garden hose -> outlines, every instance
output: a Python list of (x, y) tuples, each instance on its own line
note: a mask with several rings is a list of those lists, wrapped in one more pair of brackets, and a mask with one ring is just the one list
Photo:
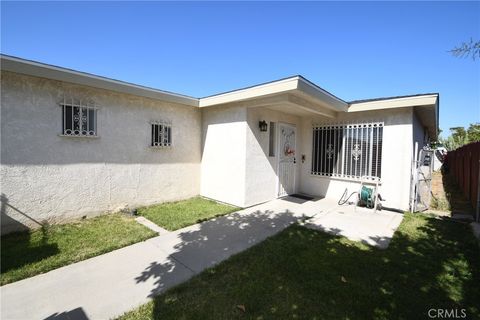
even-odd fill
[(343, 200), (346, 195), (347, 195), (348, 191), (348, 189), (346, 188), (341, 198), (339, 199), (338, 204), (339, 205), (343, 205), (348, 202), (348, 201), (352, 195), (357, 194), (359, 193), (357, 192), (356, 191), (351, 193), (345, 200)]
[[(338, 205), (342, 205), (346, 204), (353, 194), (358, 194), (358, 192), (357, 191), (353, 192), (345, 199), (346, 196), (348, 192), (348, 188), (346, 188), (342, 196), (338, 202)], [(381, 203), (377, 203), (380, 210), (385, 210), (404, 214), (404, 211), (399, 209), (387, 207), (382, 206)], [(373, 190), (369, 188), (365, 188), (370, 190), (370, 193), (369, 191), (362, 188), (361, 193), (363, 193), (364, 200), (365, 199), (369, 199), (370, 196), (371, 198), (372, 191)], [(378, 199), (382, 201), (386, 200), (382, 198), (380, 194), (378, 194), (378, 195)], [(372, 205), (371, 209), (372, 207), (373, 209), (373, 203)], [(372, 200), (367, 200), (370, 201)]]

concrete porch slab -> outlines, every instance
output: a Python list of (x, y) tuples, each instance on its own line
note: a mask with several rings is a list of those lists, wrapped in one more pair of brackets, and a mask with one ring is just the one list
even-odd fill
[[(387, 248), (392, 238), (394, 233), (399, 226), (403, 219), (403, 214), (384, 210), (374, 213), (372, 209), (360, 208), (354, 209), (354, 206), (348, 205), (341, 206), (335, 203), (329, 208), (323, 210), (304, 225), (309, 228), (319, 230), (336, 235), (340, 235), (354, 241), (359, 241), (369, 245), (383, 249)], [(328, 206), (328, 202), (321, 206)]]

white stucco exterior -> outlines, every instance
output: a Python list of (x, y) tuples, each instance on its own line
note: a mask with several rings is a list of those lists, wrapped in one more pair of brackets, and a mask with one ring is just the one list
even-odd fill
[(210, 198), (235, 205), (243, 207), (245, 203), (246, 150), (246, 140), (247, 132), (246, 115), (247, 111), (245, 107), (229, 107), (225, 108), (212, 108), (203, 111), (202, 116), (203, 137), (202, 150), (201, 173), (201, 195)]
[[(297, 151), (298, 153), (300, 140), (299, 131), (301, 121), (300, 117), (264, 108), (249, 108), (247, 115), (248, 126), (247, 131), (247, 153), (245, 187), (245, 206), (249, 206), (271, 200), (278, 196), (278, 158), (279, 154), (278, 145), (278, 124), (283, 123), (290, 124), (297, 127)], [(268, 130), (271, 130), (270, 122), (276, 122), (275, 143), (275, 156), (269, 157), (269, 131), (265, 132), (261, 132), (259, 128), (259, 121), (264, 120), (269, 123)], [(300, 168), (297, 164), (296, 169), (296, 177), (298, 177), (296, 184), (297, 191), (300, 184)]]
[[(382, 156), (382, 171), (380, 193), (386, 200), (383, 205), (408, 211), (408, 202), (410, 186), (410, 168), (412, 156), (412, 109), (407, 107), (402, 109), (382, 110), (367, 112), (356, 112), (340, 114), (336, 121), (358, 123), (373, 121), (384, 121)], [(360, 183), (356, 181), (315, 176), (310, 174), (311, 162), (312, 128), (312, 123), (322, 123), (322, 119), (304, 119), (303, 126), (303, 149), (306, 155), (306, 161), (302, 167), (301, 186), (301, 191), (310, 194), (339, 199), (347, 187), (349, 194), (354, 191), (358, 191)]]
[[(22, 227), (36, 227), (43, 221), (54, 223), (106, 212), (192, 197), (199, 195), (241, 207), (246, 207), (274, 199), (278, 196), (279, 170), (278, 128), (281, 123), (293, 126), (296, 131), (294, 175), (295, 179), (294, 192), (339, 199), (347, 187), (349, 192), (358, 191), (359, 181), (311, 175), (312, 147), (312, 124), (343, 123), (384, 122), (382, 159), (381, 194), (385, 199), (384, 206), (408, 210), (412, 159), (415, 141), (423, 148), (429, 136), (435, 135), (438, 128), (438, 94), (366, 100), (348, 103), (299, 76), (205, 98), (198, 99), (33, 62), (2, 56), (1, 103), (1, 153), (2, 233)], [(62, 109), (59, 105), (65, 97), (93, 100), (98, 107), (98, 138), (62, 137)], [(151, 148), (151, 121), (165, 120), (172, 123), (173, 146), (164, 148)], [(276, 126), (275, 155), (269, 156), (269, 140), (272, 121)], [(268, 131), (260, 132), (259, 121), (268, 122)]]
[[(1, 191), (7, 203), (2, 206), (2, 229), (15, 228), (17, 222), (34, 228), (37, 224), (33, 220), (54, 222), (121, 209), (126, 206), (131, 207), (191, 197), (200, 193), (201, 129), (201, 114), (197, 108), (82, 86), (7, 72), (2, 72), (1, 119)], [(65, 94), (93, 99), (99, 107), (98, 116), (98, 138), (60, 137), (62, 114), (60, 104)], [(173, 144), (172, 148), (156, 149), (150, 148), (150, 120), (169, 119), (173, 125)]]

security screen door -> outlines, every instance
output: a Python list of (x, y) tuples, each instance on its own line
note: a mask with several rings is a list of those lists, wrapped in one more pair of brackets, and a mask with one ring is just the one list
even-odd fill
[(278, 127), (279, 142), (278, 155), (278, 197), (280, 197), (295, 193), (295, 172), (296, 156), (295, 152), (296, 148), (296, 127), (291, 125), (280, 123)]

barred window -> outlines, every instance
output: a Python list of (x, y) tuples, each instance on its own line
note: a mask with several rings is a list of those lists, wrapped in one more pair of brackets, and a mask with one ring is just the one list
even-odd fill
[(97, 109), (93, 103), (82, 104), (82, 101), (74, 101), (72, 98), (69, 102), (65, 101), (60, 104), (62, 108), (62, 135), (67, 136), (72, 136), (97, 137)]
[(170, 122), (162, 121), (156, 121), (151, 123), (151, 147), (168, 147), (172, 145), (172, 127)]
[(314, 175), (340, 177), (358, 179), (364, 176), (370, 177), (372, 179), (381, 179), (381, 173), (382, 146), (383, 136), (383, 123), (377, 122), (373, 123), (349, 124), (318, 125), (314, 125), (313, 130), (312, 162), (311, 173)]

